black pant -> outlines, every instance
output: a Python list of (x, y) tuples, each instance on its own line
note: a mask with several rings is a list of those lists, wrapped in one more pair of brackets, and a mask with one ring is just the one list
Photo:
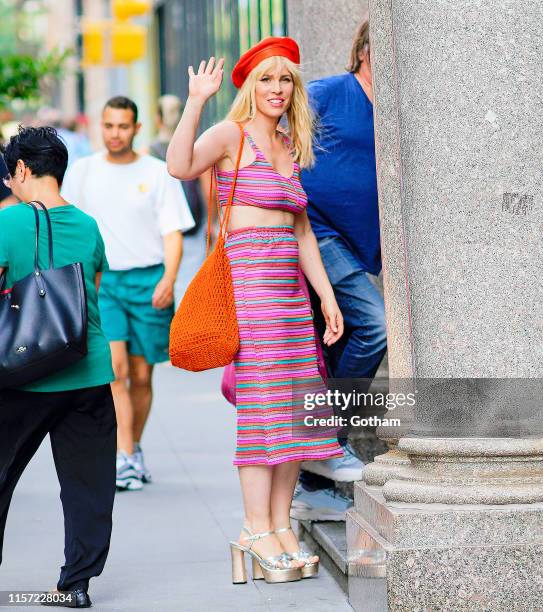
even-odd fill
[(13, 492), (21, 475), (45, 437), (49, 432), (57, 474), (60, 484), (65, 526), (65, 564), (61, 569), (58, 589), (82, 588), (87, 589), (90, 578), (102, 572), (109, 550), (115, 489), (116, 421), (114, 406), (109, 384), (95, 387), (61, 392), (28, 392), (16, 390), (0, 390), (0, 564), (6, 520)]

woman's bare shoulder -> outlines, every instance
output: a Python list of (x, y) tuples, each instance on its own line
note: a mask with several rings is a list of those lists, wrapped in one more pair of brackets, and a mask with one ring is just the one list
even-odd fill
[(226, 145), (229, 145), (238, 142), (240, 137), (240, 131), (237, 123), (229, 120), (224, 120), (207, 129), (207, 133), (214, 138)]

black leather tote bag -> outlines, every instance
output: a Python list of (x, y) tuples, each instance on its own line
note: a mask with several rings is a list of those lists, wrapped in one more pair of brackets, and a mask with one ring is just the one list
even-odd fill
[[(11, 290), (5, 292), (6, 270), (0, 279), (0, 389), (19, 386), (36, 381), (75, 363), (87, 354), (87, 298), (82, 263), (76, 263), (54, 269), (52, 226), (47, 208), (40, 202), (30, 202), (35, 215), (36, 229), (34, 272), (14, 284)], [(48, 248), (49, 268), (40, 270), (38, 260), (40, 221), (36, 203), (44, 210), (48, 228)]]

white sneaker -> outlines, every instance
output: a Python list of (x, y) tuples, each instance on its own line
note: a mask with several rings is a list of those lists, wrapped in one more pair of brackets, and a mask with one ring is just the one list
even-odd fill
[(140, 479), (143, 483), (147, 484), (152, 482), (152, 477), (146, 466), (144, 461), (144, 457), (142, 449), (139, 443), (134, 443), (134, 453), (130, 456), (130, 460)]
[(348, 443), (344, 448), (344, 456), (342, 457), (319, 461), (305, 461), (300, 465), (302, 469), (338, 482), (352, 482), (362, 480), (365, 465), (354, 453), (351, 446)]
[(130, 460), (130, 457), (123, 451), (118, 451), (116, 458), (116, 488), (120, 491), (129, 491), (140, 490), (143, 488), (143, 484)]
[(326, 521), (341, 521), (345, 520), (346, 511), (353, 506), (353, 500), (345, 496), (333, 488), (321, 489), (313, 491), (306, 490), (301, 484), (298, 484), (295, 491), (290, 512), (290, 517), (297, 520)]

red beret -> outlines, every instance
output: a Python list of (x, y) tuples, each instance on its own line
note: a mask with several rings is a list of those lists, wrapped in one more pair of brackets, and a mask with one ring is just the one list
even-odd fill
[(242, 55), (232, 71), (232, 80), (236, 88), (240, 89), (250, 72), (263, 60), (273, 56), (282, 56), (287, 58), (296, 64), (300, 64), (300, 53), (298, 45), (292, 38), (286, 37), (267, 37)]

